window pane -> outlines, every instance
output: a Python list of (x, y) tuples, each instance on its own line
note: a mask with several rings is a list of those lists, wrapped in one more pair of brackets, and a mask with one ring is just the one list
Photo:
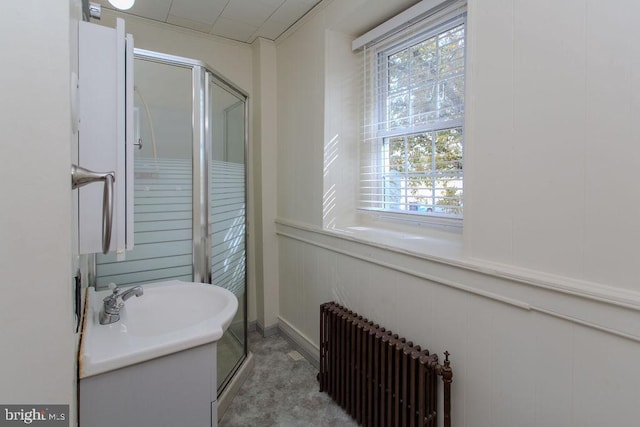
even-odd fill
[(438, 36), (438, 45), (440, 49), (448, 45), (455, 45), (464, 43), (464, 26), (465, 25), (461, 24), (449, 30), (442, 33)]
[(442, 213), (454, 215), (462, 215), (462, 198), (463, 194), (462, 187), (462, 181), (460, 178), (459, 180), (445, 181), (443, 187), (438, 190), (438, 197), (436, 200), (437, 209)]
[(411, 100), (414, 112), (413, 117), (414, 121), (414, 125), (426, 124), (430, 121), (432, 121), (437, 117), (436, 88), (435, 84), (428, 84), (427, 86), (419, 87), (418, 89), (414, 89), (411, 93)]
[(462, 132), (461, 128), (454, 128), (436, 132), (436, 168), (438, 172), (455, 173), (461, 173), (462, 169), (463, 154), (462, 143)]
[(432, 168), (433, 141), (431, 133), (422, 133), (420, 134), (412, 135), (408, 137), (408, 162), (410, 165), (408, 172), (412, 173), (421, 172), (419, 173), (431, 172)]
[(425, 133), (415, 134), (408, 137), (408, 156), (411, 164), (410, 173), (407, 179), (409, 211), (426, 212), (426, 206), (432, 203), (433, 189), (434, 185), (433, 178), (433, 165), (434, 161), (433, 152), (434, 143), (433, 138), (433, 133)]
[(455, 128), (436, 132), (436, 160), (438, 175), (438, 184), (436, 204), (442, 213), (457, 215), (462, 214), (462, 179), (463, 157), (462, 132), (462, 128)]
[(463, 75), (458, 77), (442, 81), (440, 84), (440, 102), (439, 117), (445, 119), (455, 119), (463, 116), (464, 108), (464, 79)]
[(389, 169), (394, 171), (401, 172), (405, 172), (405, 159), (406, 161), (405, 150), (404, 137), (397, 137), (390, 139), (388, 151), (389, 153)]
[(455, 52), (459, 58), (453, 58), (449, 60), (442, 60), (439, 67), (439, 75), (440, 79), (447, 78), (454, 76), (462, 75), (464, 72), (464, 64), (465, 66), (462, 49)]
[(439, 90), (439, 118), (448, 120), (462, 117), (464, 108), (464, 27), (461, 25), (441, 34), (438, 38), (438, 50), (439, 62), (438, 66)]
[(437, 78), (437, 51), (436, 38), (434, 37), (416, 45), (412, 49), (412, 69), (414, 85), (422, 85)]
[(403, 93), (400, 95), (389, 98), (388, 105), (388, 125), (389, 129), (392, 129), (401, 127), (405, 127), (409, 125), (409, 97), (408, 93)]
[(388, 57), (388, 90), (390, 95), (399, 91), (405, 91), (409, 88), (411, 72), (410, 67), (410, 58), (408, 50), (404, 50)]

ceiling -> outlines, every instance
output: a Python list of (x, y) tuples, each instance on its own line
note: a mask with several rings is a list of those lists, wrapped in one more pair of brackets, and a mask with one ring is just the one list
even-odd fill
[[(136, 0), (134, 6), (125, 12), (134, 15), (242, 42), (251, 43), (258, 37), (274, 40), (314, 7), (322, 0)], [(100, 4), (105, 8), (114, 9), (108, 0), (91, 0)]]

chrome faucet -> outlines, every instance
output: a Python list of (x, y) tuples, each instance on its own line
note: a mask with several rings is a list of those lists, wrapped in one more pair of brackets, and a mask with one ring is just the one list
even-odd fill
[(144, 292), (142, 286), (136, 286), (120, 293), (120, 289), (113, 283), (111, 283), (107, 286), (112, 290), (112, 294), (103, 299), (103, 308), (100, 313), (99, 318), (99, 323), (105, 325), (114, 323), (120, 320), (120, 311), (124, 306), (124, 302), (133, 296), (140, 297)]

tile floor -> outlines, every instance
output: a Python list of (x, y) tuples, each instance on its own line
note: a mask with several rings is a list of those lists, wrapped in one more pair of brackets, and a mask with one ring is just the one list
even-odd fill
[(358, 425), (340, 407), (333, 402), (327, 394), (319, 392), (318, 383), (316, 379), (317, 371), (306, 359), (296, 360), (289, 355), (295, 349), (286, 339), (279, 335), (264, 338), (252, 331), (249, 335), (249, 346), (255, 357), (255, 365), (254, 370), (238, 392), (220, 423), (220, 427), (251, 426), (311, 427), (320, 426), (324, 427), (333, 426), (347, 427)]

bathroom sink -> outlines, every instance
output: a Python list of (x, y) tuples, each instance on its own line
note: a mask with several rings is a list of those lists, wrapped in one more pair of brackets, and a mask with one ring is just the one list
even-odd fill
[(144, 295), (127, 300), (121, 312), (120, 321), (107, 325), (100, 325), (99, 320), (99, 313), (102, 307), (102, 300), (111, 293), (110, 289), (96, 292), (94, 288), (88, 288), (86, 315), (83, 327), (83, 334), (79, 362), (81, 379), (219, 340), (231, 322), (238, 308), (238, 301), (234, 294), (224, 288), (207, 284), (176, 281), (169, 281), (144, 285)]

